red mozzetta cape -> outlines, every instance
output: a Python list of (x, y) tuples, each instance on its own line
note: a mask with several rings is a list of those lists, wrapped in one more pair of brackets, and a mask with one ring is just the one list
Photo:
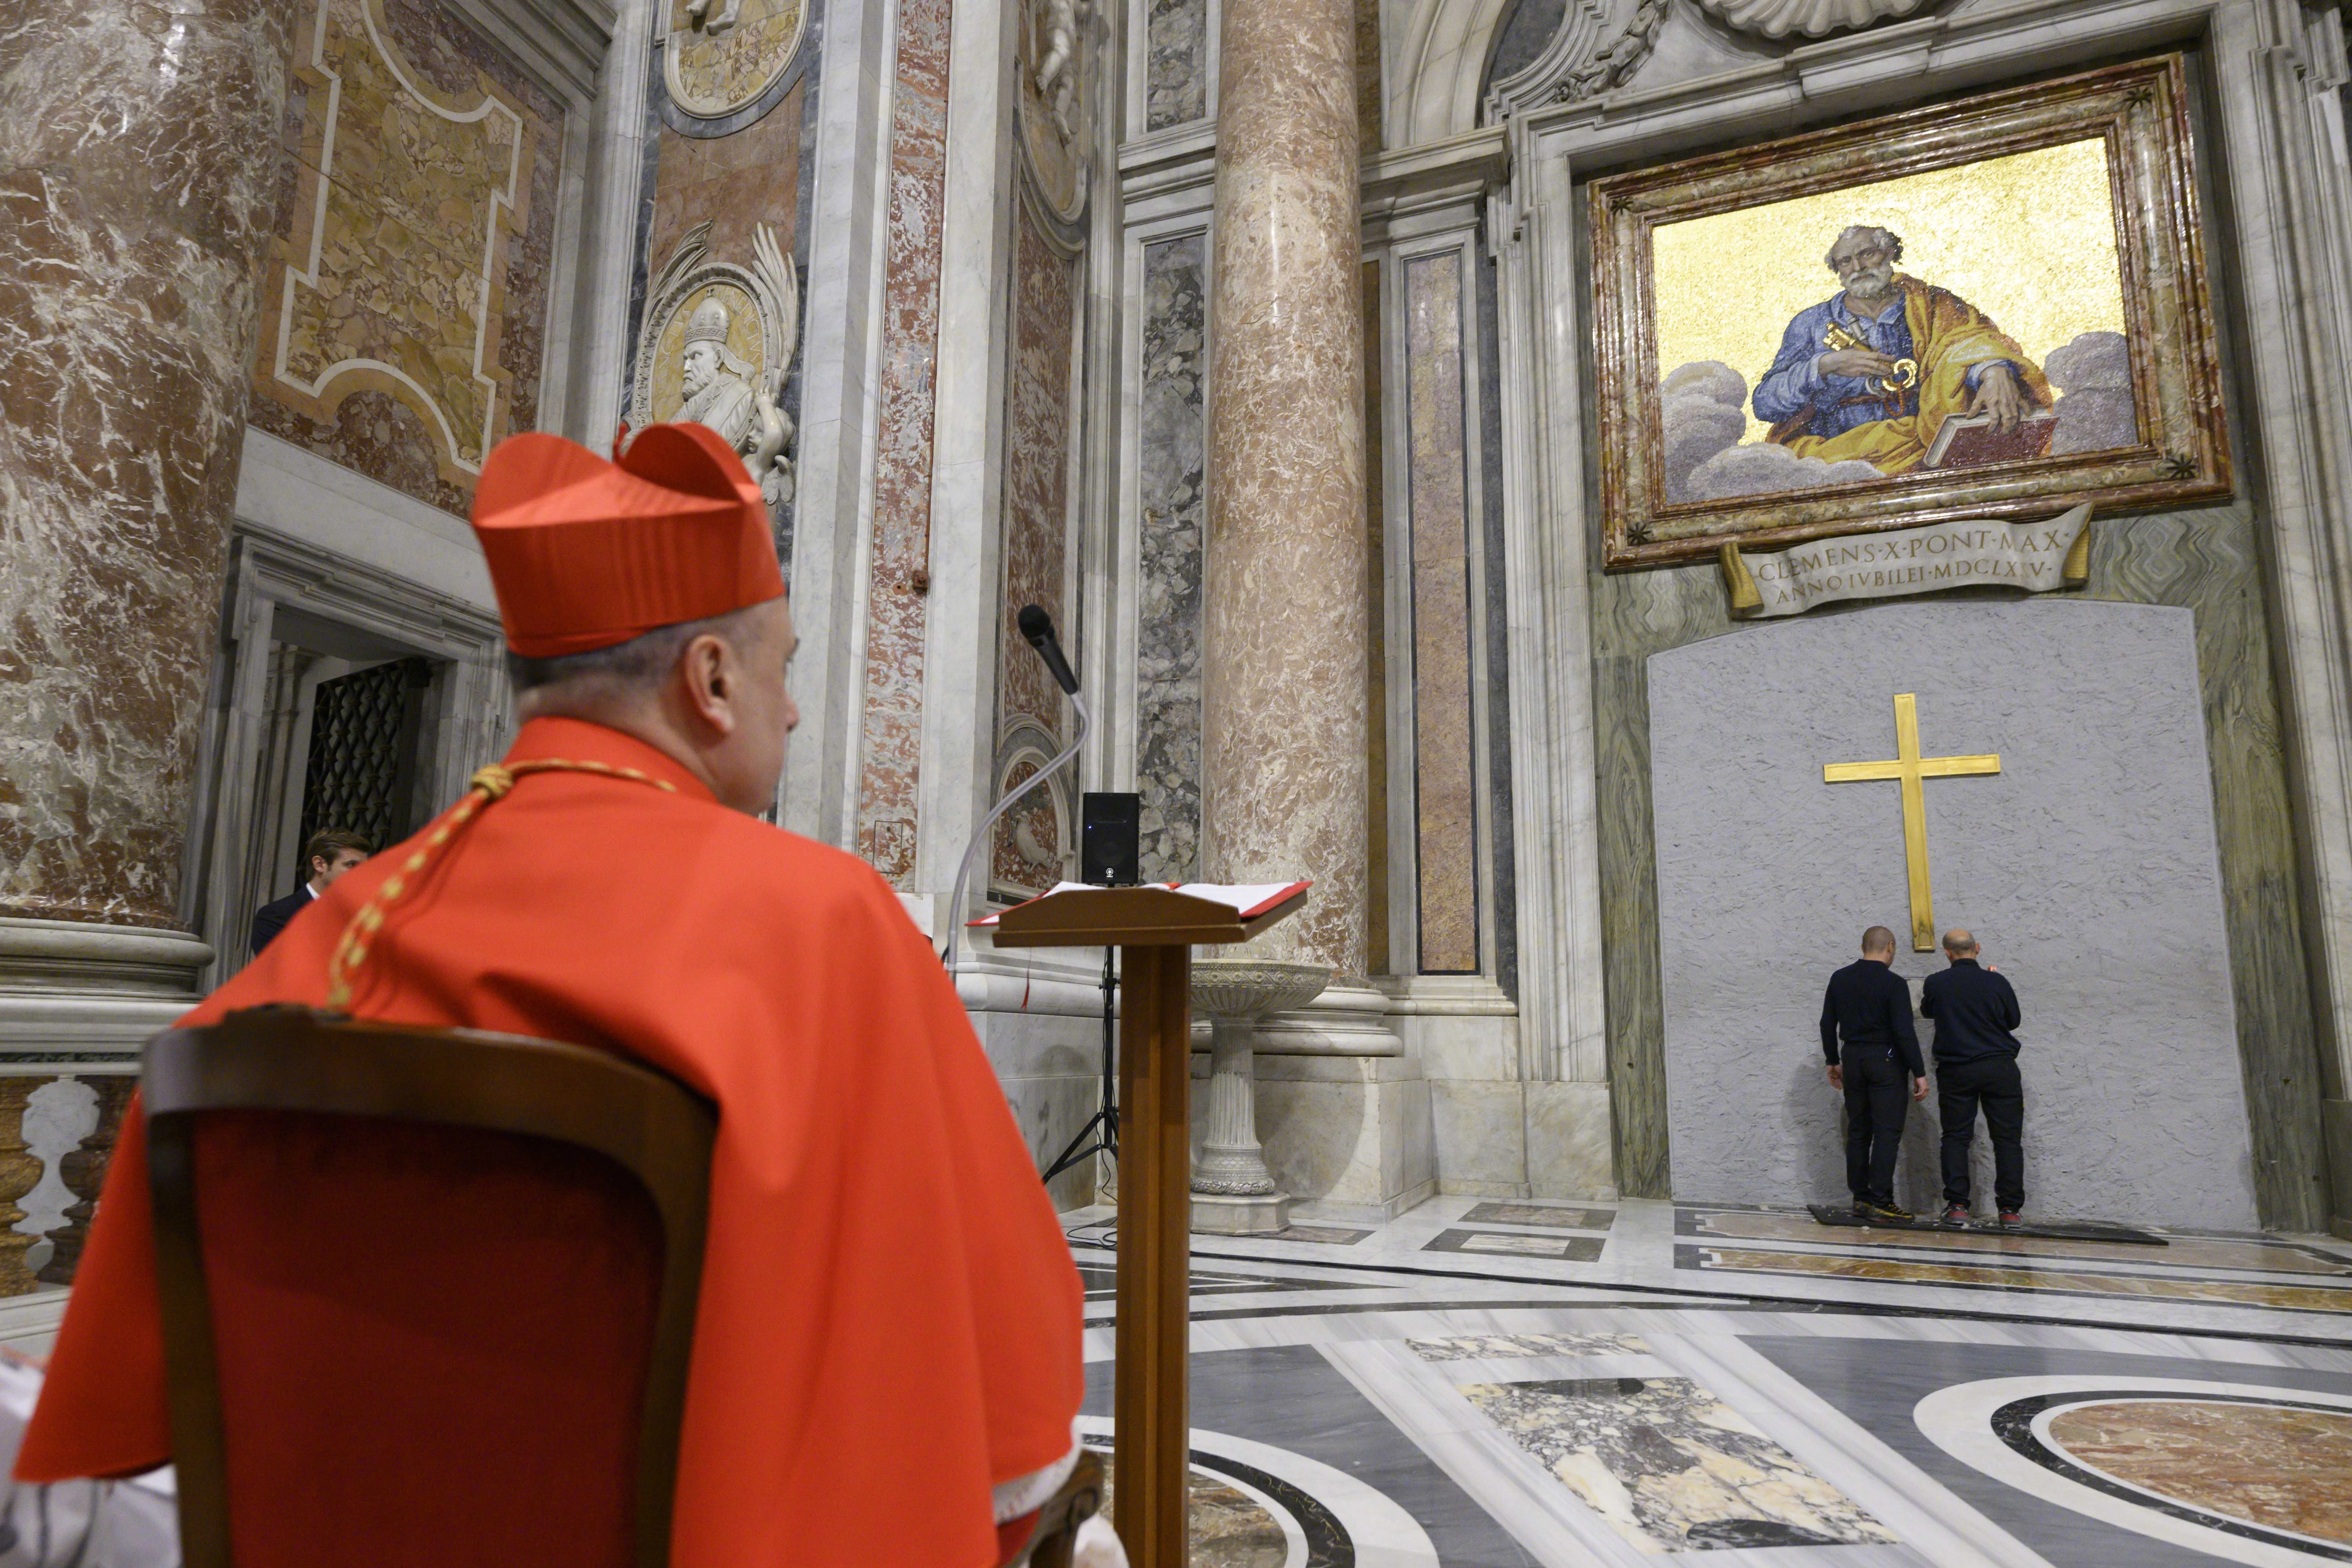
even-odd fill
[[(720, 1107), (708, 1247), (677, 1487), (673, 1560), (683, 1568), (739, 1568), (749, 1563), (985, 1565), (999, 1560), (989, 1489), (1060, 1459), (1082, 1396), (1080, 1286), (1044, 1188), (950, 982), (887, 888), (863, 862), (725, 809), (675, 762), (619, 732), (577, 721), (541, 719), (525, 725), (508, 761), (556, 757), (636, 769), (676, 787), (567, 772), (530, 773), (478, 816), (397, 902), (360, 976), (352, 1012), (422, 1026), (465, 1026), (614, 1049), (677, 1075)], [(22, 1480), (131, 1473), (170, 1458), (142, 1122), (127, 1117), (40, 1402), (16, 1463)], [(184, 1023), (271, 1001), (323, 1004), (331, 951), (352, 913), (408, 856), (404, 847), (351, 871)]]

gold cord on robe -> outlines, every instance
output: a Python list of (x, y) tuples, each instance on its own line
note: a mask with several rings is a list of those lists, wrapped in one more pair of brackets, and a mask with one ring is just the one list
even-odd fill
[(353, 978), (368, 956), (373, 940), (382, 931), (389, 906), (420, 878), (435, 853), (444, 848), (485, 807), (506, 795), (520, 777), (535, 773), (572, 772), (631, 780), (675, 794), (673, 784), (635, 769), (590, 761), (544, 758), (484, 766), (472, 775), (467, 795), (451, 809), (426, 839), (352, 917), (329, 960), (329, 1007), (346, 1008), (353, 996)]

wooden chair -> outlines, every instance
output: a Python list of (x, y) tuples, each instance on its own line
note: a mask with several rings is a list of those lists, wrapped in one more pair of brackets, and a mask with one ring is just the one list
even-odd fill
[(1103, 1467), (1099, 1456), (1092, 1450), (1084, 1450), (1071, 1476), (1043, 1508), (1030, 1544), (1016, 1563), (1016, 1568), (1070, 1568), (1076, 1535), (1081, 1524), (1099, 1510), (1103, 1487)]
[(478, 1032), (406, 1028), (273, 1006), (161, 1036), (147, 1049), (143, 1086), (183, 1550), (189, 1568), (295, 1568), (565, 1563), (568, 1568), (658, 1568), (668, 1557), (672, 1494), (703, 1253), (715, 1112), (706, 1101), (654, 1070), (599, 1050)]
[[(566, 1568), (660, 1568), (667, 1563), (674, 1480), (704, 1245), (715, 1112), (702, 1099), (653, 1069), (602, 1051), (477, 1031), (414, 1029), (278, 1005), (163, 1035), (148, 1047), (142, 1082), (184, 1561), (188, 1568), (451, 1568), (562, 1563)], [(1099, 1507), (1103, 1467), (1089, 1452), (1042, 1511), (1022, 1561), (1030, 1568), (1067, 1568), (1076, 1528)]]

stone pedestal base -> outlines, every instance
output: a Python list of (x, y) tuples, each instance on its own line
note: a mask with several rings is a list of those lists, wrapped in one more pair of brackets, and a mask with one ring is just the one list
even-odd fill
[(1554, 1081), (1525, 1084), (1527, 1153), (1530, 1194), (1536, 1198), (1616, 1200), (1620, 1194), (1615, 1183), (1611, 1090), (1604, 1083)]
[[(1065, 1151), (1101, 1105), (1102, 1003), (1098, 986), (1066, 975), (1003, 973), (970, 966), (956, 976), (961, 999), (1039, 1171)], [(1108, 1200), (1098, 1183), (1109, 1163), (1098, 1157), (1081, 1161), (1046, 1184), (1057, 1213)]]
[(1270, 1235), (1287, 1228), (1292, 1200), (1288, 1194), (1280, 1192), (1264, 1194), (1229, 1195), (1195, 1192), (1191, 1194), (1191, 1230), (1197, 1234), (1238, 1235)]
[(89, 1059), (132, 1062), (152, 1035), (169, 1026), (201, 997), (197, 978), (214, 958), (213, 949), (196, 938), (177, 931), (0, 917), (0, 1049), (28, 1071), (40, 1068), (71, 1071)]
[(1261, 1052), (1257, 1058), (1258, 1131), (1276, 1185), (1297, 1197), (1297, 1215), (1360, 1225), (1384, 1223), (1434, 1194), (1435, 1180), (1430, 1087), (1418, 1064), (1404, 1057), (1276, 1056)]

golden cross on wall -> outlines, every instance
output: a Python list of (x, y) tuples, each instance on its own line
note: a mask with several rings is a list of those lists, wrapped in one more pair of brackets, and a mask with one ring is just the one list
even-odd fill
[(2000, 763), (1998, 753), (1924, 758), (1920, 754), (1916, 694), (1905, 693), (1894, 697), (1898, 757), (1890, 761), (1824, 764), (1824, 783), (1898, 780), (1908, 878), (1914, 951), (1928, 952), (1936, 945), (1927, 847), (1923, 782), (1926, 778), (2000, 773)]

